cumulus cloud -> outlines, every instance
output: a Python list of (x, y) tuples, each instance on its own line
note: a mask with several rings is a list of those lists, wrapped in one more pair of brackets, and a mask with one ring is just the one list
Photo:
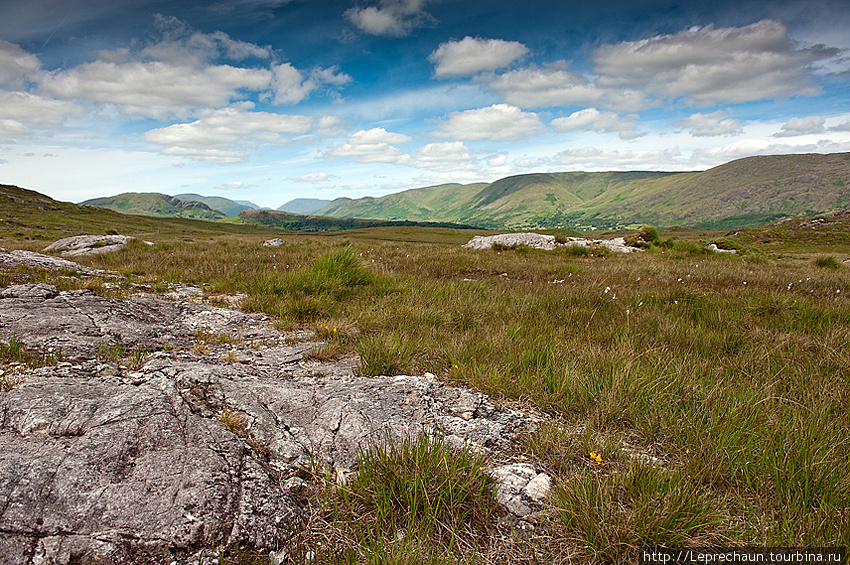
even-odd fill
[(756, 23), (738, 28), (694, 27), (673, 35), (656, 36), (648, 39), (601, 46), (592, 55), (599, 86), (605, 88), (612, 86), (634, 88), (665, 98), (686, 98), (698, 104), (710, 105), (719, 102), (738, 103), (761, 99), (816, 94), (818, 90), (812, 78), (812, 65), (836, 56), (840, 51), (820, 45), (802, 48), (790, 38), (784, 25), (778, 21), (763, 20)]
[(661, 150), (643, 151), (612, 149), (601, 149), (593, 147), (586, 147), (561, 151), (548, 160), (553, 164), (574, 168), (580, 167), (584, 170), (669, 170), (673, 164), (681, 161), (682, 155), (678, 148), (674, 147)]
[(215, 62), (220, 60), (269, 59), (272, 55), (270, 48), (235, 40), (223, 32), (203, 33), (194, 31), (185, 23), (175, 18), (158, 16), (157, 25), (160, 35), (157, 40), (140, 48), (96, 52), (96, 61), (42, 75), (39, 81), (40, 91), (56, 98), (114, 105), (127, 117), (165, 119), (170, 117), (185, 118), (201, 109), (225, 107), (254, 93), (276, 104), (297, 104), (316, 91), (334, 92), (352, 79), (336, 67), (318, 68), (303, 72), (286, 63), (263, 66), (242, 66)]
[(326, 85), (342, 86), (351, 81), (351, 77), (339, 71), (338, 67), (320, 68), (314, 68), (307, 77), (289, 63), (285, 63), (272, 67), (273, 77), (272, 85), (274, 92), (274, 103), (279, 104), (296, 104), (302, 101), (312, 92)]
[(46, 126), (62, 124), (69, 117), (81, 116), (82, 112), (81, 108), (68, 101), (56, 100), (25, 92), (11, 91), (0, 91), (0, 119), (11, 119), (38, 126)]
[(409, 156), (393, 145), (410, 142), (413, 138), (400, 133), (388, 132), (382, 128), (374, 128), (369, 130), (361, 130), (352, 135), (346, 144), (334, 148), (326, 153), (324, 157), (351, 158), (362, 163), (388, 163), (403, 164), (409, 161)]
[(235, 181), (228, 183), (220, 184), (213, 187), (214, 190), (220, 190), (224, 191), (233, 190), (240, 190), (257, 187), (257, 185), (253, 184), (246, 183), (241, 181)]
[(513, 141), (520, 140), (543, 133), (546, 129), (536, 114), (532, 112), (525, 112), (514, 106), (503, 104), (495, 104), (489, 107), (452, 113), (445, 122), (440, 124), (434, 134), (435, 136), (466, 141), (488, 140), (493, 141)]
[(170, 155), (177, 155), (196, 160), (230, 163), (244, 161), (250, 156), (245, 147), (255, 147), (263, 143), (284, 144), (293, 140), (287, 135), (302, 135), (311, 130), (313, 119), (305, 116), (276, 114), (265, 112), (249, 112), (234, 108), (226, 108), (209, 112), (195, 122), (178, 124), (152, 130), (143, 135), (142, 140), (166, 146), (162, 153)]
[(695, 137), (726, 136), (738, 135), (744, 132), (739, 121), (727, 117), (723, 111), (717, 111), (709, 114), (696, 113), (686, 118), (677, 121), (676, 125), (686, 129), (690, 128), (690, 134)]
[(407, 35), (415, 28), (433, 22), (433, 17), (423, 10), (426, 0), (380, 0), (377, 5), (351, 7), (344, 15), (358, 30), (371, 35), (399, 37)]
[(495, 39), (483, 39), (468, 36), (459, 41), (451, 41), (441, 44), (428, 58), (435, 66), (435, 77), (470, 76), (487, 71), (493, 71), (506, 66), (527, 54), (529, 50), (526, 46), (518, 42)]
[(850, 132), (850, 121), (846, 122), (844, 122), (828, 129), (831, 131), (844, 132)]
[(150, 117), (164, 119), (172, 115), (184, 117), (197, 108), (227, 106), (233, 99), (241, 97), (239, 90), (245, 89), (257, 91), (267, 89), (271, 80), (271, 74), (268, 70), (235, 67), (227, 65), (208, 66), (200, 69), (161, 62), (137, 62), (118, 64), (109, 62), (97, 61), (52, 74), (41, 81), (41, 88), (46, 93), (59, 98), (84, 100), (118, 105), (125, 114), (132, 117)]
[(408, 164), (414, 167), (440, 172), (446, 172), (469, 171), (477, 169), (477, 160), (470, 149), (461, 142), (456, 141), (452, 142), (440, 142), (428, 144), (417, 150), (412, 156)]
[(31, 136), (31, 132), (26, 125), (16, 120), (8, 119), (0, 119), (0, 139), (19, 139), (29, 137)]
[(811, 116), (803, 118), (792, 118), (782, 125), (779, 132), (775, 133), (772, 137), (790, 137), (811, 134), (817, 134), (825, 132), (825, 120), (818, 116)]
[(39, 71), (41, 67), (39, 60), (36, 56), (28, 53), (17, 45), (1, 40), (0, 41), (0, 85), (8, 88), (19, 89), (24, 89), (26, 85), (26, 78), (31, 77)]
[(618, 133), (621, 139), (628, 140), (640, 137), (647, 134), (639, 131), (636, 114), (622, 117), (615, 113), (608, 111), (602, 112), (595, 108), (588, 108), (573, 113), (569, 116), (555, 119), (550, 122), (550, 126), (557, 132), (567, 132), (579, 130)]

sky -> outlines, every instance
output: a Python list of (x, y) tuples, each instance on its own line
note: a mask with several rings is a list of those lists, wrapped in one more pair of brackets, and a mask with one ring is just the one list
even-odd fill
[(0, 0), (0, 183), (17, 185), (71, 202), (126, 192), (194, 193), (243, 200), (274, 208), (293, 198), (375, 197), (403, 190), (446, 183), (488, 182), (516, 174), (569, 171), (695, 171), (753, 155), (850, 152), (850, 0), (563, 1), (555, 0), (45, 0)]

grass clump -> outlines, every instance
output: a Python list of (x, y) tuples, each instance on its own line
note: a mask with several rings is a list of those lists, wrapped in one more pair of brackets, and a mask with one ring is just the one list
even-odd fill
[[(493, 490), (494, 480), (483, 471), (483, 457), (466, 450), (450, 451), (441, 435), (422, 436), (415, 439), (404, 438), (373, 446), (360, 454), (356, 471), (342, 486), (331, 478), (323, 492), (318, 492), (312, 501), (322, 507), (315, 522), (296, 532), (286, 549), (292, 563), (401, 564), (455, 565), (459, 563), (474, 563), (476, 552), (489, 541), (498, 507)], [(314, 544), (321, 538), (322, 544)]]
[(842, 265), (832, 256), (822, 256), (815, 259), (815, 264), (818, 268), (837, 269)]
[(483, 458), (468, 451), (449, 451), (440, 435), (429, 437), (424, 435), (414, 440), (405, 439), (374, 447), (360, 457), (357, 472), (350, 484), (352, 500), (373, 516), (378, 527), (383, 530), (396, 531), (412, 528), (435, 536), (451, 546), (461, 539), (484, 537), (497, 506), (493, 491), (493, 480), (483, 470)]
[(681, 472), (633, 462), (624, 471), (607, 475), (596, 473), (584, 473), (561, 482), (556, 489), (555, 498), (565, 537), (575, 543), (584, 562), (596, 563), (617, 563), (636, 562), (640, 547), (680, 547), (686, 543), (709, 545), (726, 539), (720, 532), (723, 516), (721, 510), (723, 502), (712, 496), (710, 492)]

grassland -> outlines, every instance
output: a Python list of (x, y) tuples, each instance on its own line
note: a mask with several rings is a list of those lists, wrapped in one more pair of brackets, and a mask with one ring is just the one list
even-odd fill
[[(388, 227), (301, 236), (242, 226), (220, 226), (245, 232), (185, 231), (128, 223), (116, 216), (112, 228), (156, 241), (152, 247), (137, 243), (118, 253), (82, 259), (85, 264), (122, 273), (133, 282), (202, 284), (207, 296), (245, 293), (243, 308), (267, 313), (284, 328), (311, 328), (328, 342), (323, 357), (357, 353), (362, 375), (432, 372), (448, 382), (476, 387), (500, 401), (550, 412), (554, 422), (523, 441), (524, 455), (557, 478), (554, 493), (535, 533), (524, 537), (500, 527), (478, 461), (448, 453), (440, 443), (403, 445), (388, 456), (364, 453), (360, 474), (346, 487), (328, 486), (301, 501), (316, 510), (308, 526), (294, 536), (289, 554), (295, 563), (635, 563), (640, 547), (698, 545), (849, 546), (850, 537), (850, 265), (850, 215), (799, 219), (733, 233), (677, 229), (660, 232), (661, 245), (637, 255), (580, 255), (529, 250), (475, 251), (460, 247), (476, 232), (420, 227)], [(2, 247), (40, 250), (43, 231), (19, 224), (0, 233)], [(446, 496), (423, 499), (417, 485), (446, 485)], [(261, 562), (264, 557), (248, 551), (226, 555), (230, 562)], [(707, 254), (702, 247), (711, 241), (738, 250), (737, 254)], [(261, 247), (271, 234), (285, 241), (279, 249)], [(19, 279), (3, 275), (3, 286)]]

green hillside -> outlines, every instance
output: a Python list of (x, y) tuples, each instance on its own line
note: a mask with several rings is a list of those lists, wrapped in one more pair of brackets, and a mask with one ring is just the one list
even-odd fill
[(278, 211), (300, 214), (313, 214), (332, 202), (330, 200), (309, 198), (297, 198), (289, 201), (277, 208)]
[(455, 222), (491, 229), (574, 228), (608, 228), (648, 223), (660, 226), (682, 225), (708, 228), (757, 225), (782, 216), (822, 213), (850, 206), (850, 153), (749, 157), (701, 172), (675, 173), (658, 172), (542, 173), (508, 177), (489, 184), (443, 185), (410, 190), (378, 198), (340, 199), (320, 210), (319, 214), (345, 218), (397, 219)]
[(407, 220), (389, 220), (358, 218), (340, 218), (329, 216), (317, 216), (296, 214), (265, 209), (245, 210), (235, 218), (229, 221), (251, 225), (271, 227), (290, 231), (315, 232), (335, 231), (376, 227), (405, 226), (440, 227), (462, 229), (469, 227), (460, 224), (448, 222), (418, 222)]
[(126, 214), (162, 217), (174, 217), (213, 220), (218, 220), (227, 217), (227, 215), (201, 202), (185, 201), (160, 193), (135, 193), (131, 192), (109, 197), (90, 199), (80, 204), (88, 205), (103, 208)]
[(245, 210), (256, 208), (256, 206), (252, 206), (244, 205), (223, 197), (217, 196), (204, 196), (192, 193), (176, 194), (174, 198), (185, 201), (194, 202), (200, 202), (205, 204), (214, 210), (220, 211), (228, 217), (236, 216), (241, 212)]

